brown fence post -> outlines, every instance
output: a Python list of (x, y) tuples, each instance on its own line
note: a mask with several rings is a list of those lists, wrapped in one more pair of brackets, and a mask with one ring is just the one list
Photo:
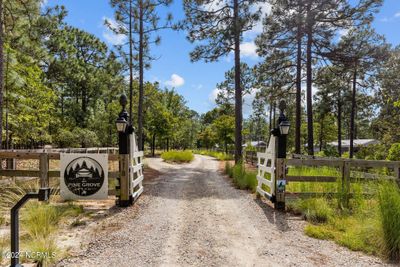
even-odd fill
[(398, 163), (396, 167), (394, 167), (394, 176), (396, 177), (396, 181), (400, 188), (400, 167)]
[(275, 205), (275, 209), (281, 210), (285, 210), (285, 200), (286, 180), (286, 160), (282, 158), (277, 158), (276, 161), (276, 169), (275, 190), (275, 198), (276, 196)]
[(129, 205), (130, 197), (129, 186), (130, 188), (129, 181), (129, 154), (120, 154), (119, 157), (119, 170), (120, 184), (119, 182), (120, 193), (118, 201), (119, 201), (118, 205), (122, 207), (130, 206)]
[(40, 180), (40, 188), (48, 188), (49, 186), (49, 174), (48, 176), (49, 170), (49, 157), (47, 153), (41, 153), (40, 156), (39, 162)]
[(341, 195), (341, 205), (346, 208), (350, 207), (349, 206), (350, 183), (350, 163), (348, 160), (344, 160), (341, 169), (342, 179), (341, 183), (342, 191), (340, 195)]

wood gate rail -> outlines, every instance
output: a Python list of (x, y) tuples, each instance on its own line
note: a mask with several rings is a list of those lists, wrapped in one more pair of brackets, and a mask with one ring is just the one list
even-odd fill
[[(257, 192), (262, 195), (274, 201), (274, 194), (276, 194), (276, 178), (281, 171), (285, 172), (292, 167), (330, 167), (338, 170), (338, 176), (310, 175), (284, 175), (287, 186), (291, 182), (331, 183), (340, 181), (341, 187), (341, 194), (343, 194), (344, 205), (348, 205), (348, 201), (351, 196), (351, 183), (355, 182), (384, 179), (396, 181), (400, 186), (400, 161), (385, 161), (353, 159), (331, 158), (311, 158), (301, 155), (294, 155), (295, 158), (289, 159), (276, 159), (274, 152), (276, 148), (270, 143), (265, 153), (257, 153), (258, 160), (257, 163), (258, 172), (257, 179), (258, 181)], [(336, 192), (295, 192), (297, 193), (283, 194), (287, 197), (313, 197), (321, 195), (334, 194), (339, 194)], [(391, 174), (369, 173), (365, 170), (380, 168), (385, 168), (387, 173), (391, 170)], [(249, 153), (249, 157), (246, 157), (246, 161), (253, 162), (253, 153)], [(263, 183), (271, 190), (267, 193), (262, 187)], [(362, 169), (362, 171), (358, 170), (353, 170), (356, 168)], [(269, 180), (265, 175), (269, 174)]]

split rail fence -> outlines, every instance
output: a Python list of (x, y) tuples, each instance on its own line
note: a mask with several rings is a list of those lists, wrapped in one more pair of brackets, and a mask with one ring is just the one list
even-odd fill
[[(40, 187), (48, 187), (52, 188), (52, 194), (58, 194), (59, 192), (58, 186), (54, 187), (51, 185), (56, 183), (52, 183), (54, 177), (55, 178), (59, 179), (60, 175), (60, 169), (50, 169), (50, 161), (60, 161), (60, 153), (108, 153), (109, 167), (113, 165), (113, 163), (119, 161), (118, 148), (72, 148), (70, 149), (52, 149), (30, 150), (0, 150), (0, 157), (2, 164), (4, 159), (9, 162), (12, 161), (12, 164), (6, 164), (6, 169), (0, 169), (0, 179), (4, 184), (0, 191), (11, 189), (1, 177), (10, 177), (14, 179), (18, 177), (22, 178), (21, 183), (24, 190), (23, 184), (24, 180), (39, 178), (39, 183)], [(36, 161), (38, 168), (34, 169), (16, 169), (17, 164), (16, 163), (17, 160), (32, 160)], [(109, 182), (118, 178), (120, 174), (118, 168), (115, 170), (108, 170)], [(109, 195), (116, 195), (116, 190), (114, 189), (109, 189)]]
[[(253, 165), (257, 163), (258, 173), (258, 181), (266, 185), (270, 188), (270, 192), (265, 192), (259, 185), (256, 191), (273, 200), (275, 195), (279, 194), (276, 189), (278, 178), (274, 177), (281, 177), (280, 179), (285, 181), (286, 191), (284, 198), (289, 198), (298, 197), (302, 198), (324, 196), (328, 195), (337, 196), (340, 194), (346, 205), (353, 194), (351, 184), (383, 179), (396, 181), (400, 186), (400, 161), (385, 161), (352, 159), (330, 158), (312, 158), (308, 156), (300, 155), (294, 155), (289, 159), (279, 159), (272, 157), (275, 150), (273, 144), (270, 144), (265, 153), (257, 153), (257, 161), (254, 160), (254, 153), (247, 153), (245, 158), (247, 162)], [(297, 183), (305, 186), (305, 183), (314, 184), (319, 184), (330, 183), (335, 185), (331, 187), (331, 192), (323, 191), (314, 192), (303, 188), (300, 193), (287, 187), (293, 183)], [(300, 175), (306, 167), (317, 168), (313, 171), (316, 175)], [(298, 175), (293, 175), (291, 171), (297, 168)], [(324, 173), (323, 168), (329, 168), (327, 175), (323, 175)], [(264, 175), (268, 173), (269, 179)]]

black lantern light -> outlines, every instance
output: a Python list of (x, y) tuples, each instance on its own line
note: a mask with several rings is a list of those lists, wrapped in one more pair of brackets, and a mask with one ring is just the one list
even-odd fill
[(290, 127), (290, 122), (287, 120), (283, 120), (285, 121), (281, 121), (279, 125), (280, 133), (282, 135), (288, 135)]
[(127, 103), (127, 98), (124, 94), (120, 96), (120, 103), (122, 107), (122, 111), (120, 112), (119, 116), (116, 121), (116, 126), (119, 133), (125, 133), (128, 125), (128, 114), (125, 108)]

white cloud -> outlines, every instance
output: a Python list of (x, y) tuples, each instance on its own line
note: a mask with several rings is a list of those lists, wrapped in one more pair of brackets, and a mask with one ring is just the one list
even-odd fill
[(400, 17), (400, 11), (398, 12), (393, 16), (396, 17)]
[(48, 0), (41, 0), (41, 7), (43, 7), (47, 6), (48, 2)]
[(125, 43), (127, 37), (125, 35), (121, 34), (116, 34), (107, 27), (104, 23), (106, 21), (109, 23), (112, 28), (117, 29), (119, 28), (119, 26), (117, 22), (113, 19), (108, 17), (103, 17), (102, 19), (103, 23), (103, 27), (104, 27), (102, 35), (106, 42), (113, 45), (121, 45)]
[(209, 98), (209, 102), (214, 105), (215, 103), (215, 101), (220, 91), (218, 88), (216, 88), (210, 93)]
[(245, 42), (240, 45), (241, 55), (242, 56), (244, 57), (257, 58), (258, 56), (256, 51), (257, 47), (254, 42)]
[(172, 87), (179, 87), (183, 86), (185, 82), (183, 78), (177, 74), (172, 74), (170, 80), (167, 81), (166, 80), (165, 85)]

